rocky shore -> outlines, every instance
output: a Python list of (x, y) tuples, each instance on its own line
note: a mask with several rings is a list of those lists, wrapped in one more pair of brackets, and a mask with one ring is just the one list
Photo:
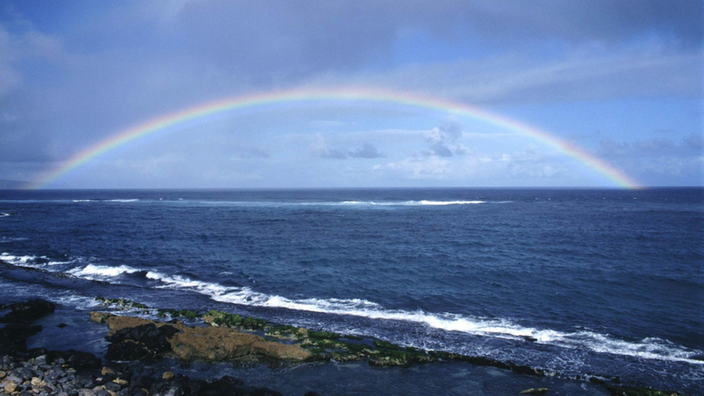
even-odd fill
[[(306, 328), (280, 325), (253, 318), (217, 311), (199, 313), (192, 311), (156, 310), (129, 300), (114, 300), (97, 297), (101, 305), (112, 312), (90, 311), (90, 320), (106, 325), (106, 338), (109, 344), (104, 361), (95, 355), (80, 351), (53, 351), (42, 348), (27, 350), (27, 339), (43, 329), (32, 322), (55, 311), (54, 304), (43, 300), (33, 300), (0, 307), (9, 311), (0, 320), (4, 325), (0, 330), (0, 395), (78, 395), (82, 396), (153, 395), (281, 395), (272, 389), (247, 386), (244, 381), (228, 376), (210, 380), (194, 379), (166, 370), (159, 372), (139, 372), (135, 363), (170, 358), (175, 362), (276, 362), (280, 363), (365, 361), (372, 366), (409, 366), (417, 364), (452, 361), (499, 368), (530, 376), (554, 375), (534, 368), (484, 358), (402, 347), (380, 340), (312, 330)], [(601, 384), (611, 395), (628, 396), (682, 396), (675, 392), (664, 392), (645, 388), (623, 387), (599, 378), (588, 378), (589, 382)], [(547, 388), (525, 389), (522, 394), (550, 394)], [(159, 320), (133, 316), (136, 312), (146, 314)]]

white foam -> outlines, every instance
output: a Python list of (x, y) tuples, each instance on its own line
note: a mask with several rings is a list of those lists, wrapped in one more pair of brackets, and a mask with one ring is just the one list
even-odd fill
[(420, 201), (421, 206), (422, 205), (434, 205), (436, 206), (453, 205), (478, 204), (481, 204), (486, 202), (484, 201), (431, 201), (424, 200)]
[(387, 201), (383, 202), (371, 201), (345, 201), (338, 204), (345, 205), (376, 206), (438, 206), (455, 205), (478, 204), (486, 203), (486, 201), (466, 201), (462, 200), (454, 201), (441, 201), (421, 200), (419, 201)]
[(0, 213), (0, 217), (8, 217), (11, 215), (8, 213)]
[[(476, 200), (464, 200), (444, 201), (422, 200), (417, 201), (413, 200), (403, 201), (365, 201), (350, 200), (346, 201), (330, 201), (308, 202), (296, 202), (238, 201), (198, 201), (195, 203), (211, 206), (269, 206), (284, 207), (307, 206), (359, 206), (363, 207), (374, 206), (436, 206), (481, 204), (488, 203), (488, 201)], [(511, 201), (502, 201), (494, 203), (507, 203)]]
[(86, 261), (86, 259), (82, 257), (76, 257), (70, 259), (66, 261), (50, 261), (46, 264), (49, 266), (66, 265), (72, 264), (81, 263), (82, 263)]
[(232, 290), (234, 288), (229, 288), (212, 283), (194, 280), (178, 275), (167, 275), (154, 271), (148, 271), (146, 275), (148, 279), (156, 280), (165, 283), (164, 287), (175, 289), (191, 289), (207, 295), (217, 295), (226, 293)]
[(673, 343), (655, 338), (647, 338), (639, 342), (631, 342), (588, 331), (564, 332), (522, 326), (507, 319), (497, 319), (447, 313), (431, 313), (420, 310), (416, 311), (393, 310), (387, 309), (377, 303), (362, 299), (291, 299), (281, 296), (256, 292), (247, 287), (227, 287), (214, 283), (199, 281), (176, 275), (165, 275), (151, 270), (146, 277), (165, 283), (162, 287), (174, 289), (187, 289), (209, 296), (216, 301), (244, 305), (287, 309), (320, 313), (355, 316), (373, 319), (412, 322), (447, 331), (455, 331), (475, 335), (515, 339), (533, 338), (538, 343), (573, 349), (584, 349), (599, 353), (606, 353), (631, 356), (642, 358), (683, 362), (700, 365), (704, 365), (702, 361), (689, 358), (702, 352), (694, 350), (688, 350)]
[(38, 268), (43, 266), (45, 264), (35, 262), (39, 259), (47, 260), (47, 256), (36, 256), (32, 255), (18, 256), (3, 252), (0, 256), (0, 260), (1, 260), (16, 266), (32, 268)]
[(116, 199), (104, 200), (84, 199), (76, 199), (71, 201), (75, 203), (94, 202), (106, 202), (125, 203), (136, 202), (140, 200), (138, 199)]
[[(244, 305), (287, 309), (328, 314), (356, 316), (372, 319), (401, 321), (420, 324), (433, 328), (448, 331), (454, 331), (474, 335), (514, 339), (533, 338), (535, 343), (594, 352), (703, 365), (704, 361), (693, 359), (694, 355), (702, 355), (701, 351), (687, 349), (668, 341), (657, 338), (646, 338), (640, 341), (628, 341), (589, 331), (566, 332), (548, 329), (539, 329), (524, 326), (507, 319), (499, 319), (449, 313), (431, 313), (420, 310), (412, 311), (387, 309), (377, 303), (362, 299), (291, 299), (281, 296), (256, 292), (247, 287), (227, 287), (219, 284), (192, 279), (178, 275), (168, 275), (155, 271), (147, 271), (146, 278), (162, 283), (156, 287), (183, 290), (189, 290), (208, 296), (216, 301)], [(142, 270), (124, 265), (114, 267), (89, 264), (84, 267), (78, 267), (68, 272), (75, 276), (92, 280), (119, 276), (126, 273), (134, 273)], [(43, 256), (17, 256), (2, 252), (0, 260), (19, 266), (38, 267), (37, 259), (48, 260)], [(54, 264), (66, 264), (70, 262), (54, 262)]]
[(141, 270), (124, 265), (121, 265), (116, 267), (110, 266), (101, 266), (90, 264), (82, 268), (75, 268), (67, 272), (75, 276), (90, 279), (98, 279), (108, 277), (115, 277), (127, 273), (134, 273)]
[(16, 241), (24, 241), (29, 239), (25, 237), (2, 237), (2, 240), (0, 240), (0, 243), (8, 243)]

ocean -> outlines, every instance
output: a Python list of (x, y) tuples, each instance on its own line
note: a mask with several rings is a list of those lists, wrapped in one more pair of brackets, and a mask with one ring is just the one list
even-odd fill
[[(61, 304), (62, 320), (78, 324), (97, 303), (93, 297), (128, 298), (154, 307), (201, 310), (215, 309), (260, 317), (279, 323), (378, 338), (406, 346), (481, 356), (542, 369), (554, 374), (545, 381), (563, 394), (600, 394), (587, 377), (618, 378), (619, 382), (704, 395), (704, 188), (655, 188), (640, 190), (596, 189), (363, 189), (241, 190), (86, 190), (0, 191), (0, 303), (39, 297)], [(512, 388), (546, 382), (493, 368), (477, 368), (468, 364), (450, 363), (407, 368), (372, 368), (360, 363), (315, 363), (292, 367), (238, 366), (190, 367), (190, 371), (231, 372), (289, 394), (300, 393), (306, 386), (323, 394), (368, 394), (375, 388), (382, 394), (459, 394), (499, 394)], [(59, 329), (37, 338), (57, 348), (83, 346), (97, 350), (104, 343), (99, 336), (89, 342), (69, 327), (65, 336), (55, 337)]]

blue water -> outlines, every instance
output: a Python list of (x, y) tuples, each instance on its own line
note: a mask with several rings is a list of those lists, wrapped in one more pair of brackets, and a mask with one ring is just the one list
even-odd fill
[(704, 394), (704, 188), (683, 189), (613, 190), (561, 189), (436, 189), (201, 191), (0, 191), (0, 214), (0, 237), (0, 301), (36, 294), (80, 310), (91, 309), (93, 296), (124, 297), (163, 308), (218, 309), (264, 317), (278, 322), (377, 337), (404, 345), (476, 355), (537, 367), (557, 373), (560, 378), (583, 378), (588, 375), (619, 376), (622, 382)]

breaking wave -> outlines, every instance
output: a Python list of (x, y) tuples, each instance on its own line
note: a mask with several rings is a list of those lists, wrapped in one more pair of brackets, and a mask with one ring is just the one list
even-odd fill
[(82, 268), (78, 267), (67, 272), (75, 276), (93, 280), (98, 280), (107, 277), (115, 277), (124, 274), (129, 274), (139, 272), (140, 270), (125, 265), (121, 265), (116, 267), (108, 266), (101, 266), (92, 264), (88, 264), (87, 266)]
[(588, 350), (594, 352), (703, 365), (704, 361), (697, 359), (703, 353), (697, 350), (689, 349), (659, 338), (646, 338), (640, 341), (628, 341), (615, 338), (608, 335), (583, 330), (572, 332), (567, 332), (523, 326), (509, 319), (501, 319), (446, 313), (433, 313), (420, 310), (414, 311), (388, 309), (377, 303), (363, 299), (319, 299), (315, 298), (303, 299), (292, 299), (285, 297), (257, 292), (247, 287), (228, 287), (220, 284), (193, 279), (179, 275), (169, 275), (156, 271), (147, 271), (123, 265), (116, 267), (89, 265), (85, 267), (68, 271), (75, 276), (90, 279), (103, 279), (145, 271), (146, 278), (161, 283), (155, 287), (195, 292), (208, 296), (215, 301), (248, 306), (278, 308), (327, 314), (344, 315), (380, 320), (404, 321), (446, 331), (460, 332), (480, 336), (532, 341), (536, 343), (572, 349)]

